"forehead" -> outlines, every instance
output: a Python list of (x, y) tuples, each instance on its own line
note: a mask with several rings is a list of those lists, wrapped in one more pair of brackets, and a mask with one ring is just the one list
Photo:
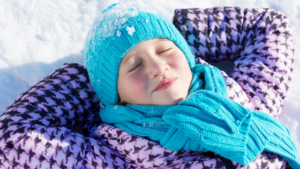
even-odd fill
[(126, 53), (121, 61), (120, 67), (126, 63), (130, 58), (134, 56), (135, 52), (137, 52), (139, 48), (142, 45), (146, 43), (148, 44), (146, 45), (152, 45), (159, 44), (167, 42), (173, 42), (168, 39), (164, 38), (156, 38), (154, 39), (150, 39), (143, 41), (139, 43), (133, 47)]

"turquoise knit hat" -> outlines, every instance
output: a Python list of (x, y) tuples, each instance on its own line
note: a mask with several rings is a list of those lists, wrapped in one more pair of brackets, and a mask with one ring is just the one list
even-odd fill
[(182, 51), (185, 55), (191, 69), (195, 66), (195, 58), (184, 38), (171, 22), (160, 13), (154, 9), (144, 4), (138, 3), (130, 2), (126, 3), (113, 4), (103, 11), (103, 14), (93, 25), (87, 36), (85, 44), (85, 55), (84, 64), (88, 72), (90, 81), (96, 93), (100, 100), (105, 106), (115, 104), (118, 100), (118, 93), (117, 89), (119, 68), (122, 59), (131, 48), (137, 44), (145, 40), (155, 38), (166, 38), (174, 42)]

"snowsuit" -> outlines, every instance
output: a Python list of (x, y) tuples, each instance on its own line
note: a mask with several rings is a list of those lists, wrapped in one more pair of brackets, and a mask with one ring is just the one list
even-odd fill
[[(185, 151), (174, 152), (164, 148), (158, 143), (145, 138), (133, 135), (109, 124), (101, 123), (99, 112), (101, 103), (90, 83), (86, 69), (80, 64), (65, 64), (45, 77), (19, 96), (5, 111), (0, 118), (0, 168), (10, 169), (15, 168), (136, 168), (220, 168), (286, 168), (288, 164), (284, 159), (274, 154), (266, 152), (261, 153), (257, 158), (247, 166), (243, 166), (233, 161), (229, 161), (213, 153)], [(176, 9), (173, 22), (186, 39), (196, 57), (196, 64), (209, 64), (205, 61), (213, 61), (234, 60), (234, 66), (231, 74), (222, 73), (226, 83), (228, 97), (249, 109), (259, 110), (277, 118), (281, 112), (291, 78), (294, 60), (294, 44), (289, 23), (286, 16), (280, 12), (270, 9), (250, 9), (222, 7), (203, 9)], [(83, 134), (73, 132), (71, 128), (81, 123)]]

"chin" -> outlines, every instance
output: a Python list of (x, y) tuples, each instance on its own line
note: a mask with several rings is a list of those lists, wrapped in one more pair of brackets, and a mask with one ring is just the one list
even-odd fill
[(181, 98), (179, 99), (178, 99), (174, 101), (174, 105), (176, 105), (183, 100), (185, 99)]
[(168, 102), (168, 103), (162, 105), (176, 105), (181, 101), (185, 99), (182, 98), (181, 98), (171, 101)]

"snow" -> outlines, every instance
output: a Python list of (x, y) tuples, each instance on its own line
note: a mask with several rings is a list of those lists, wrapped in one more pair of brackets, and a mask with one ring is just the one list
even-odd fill
[(117, 34), (117, 36), (120, 37), (121, 35), (121, 33), (118, 29)]
[[(130, 1), (127, 3), (123, 3), (117, 4), (115, 3), (108, 6), (103, 12), (104, 13), (99, 15), (95, 18), (94, 22), (93, 27), (89, 33), (88, 37), (86, 42), (88, 43), (93, 40), (96, 28), (94, 27), (97, 27), (97, 33), (100, 33), (100, 37), (104, 39), (116, 33), (117, 31), (117, 36), (120, 36), (119, 30), (122, 28), (124, 23), (127, 22), (128, 18), (132, 17), (137, 16), (140, 11), (153, 13), (157, 13), (157, 10), (153, 8), (149, 8), (145, 3), (137, 1)], [(135, 30), (134, 27), (128, 27), (128, 25), (126, 29), (131, 36), (132, 36)], [(138, 6), (138, 8), (132, 8), (132, 6)], [(100, 25), (104, 25), (103, 27)]]
[(135, 30), (134, 26), (131, 27), (127, 26), (126, 29), (129, 35), (130, 33), (131, 37), (135, 31)]
[[(0, 104), (0, 114), (24, 91), (48, 74), (58, 68), (64, 63), (78, 63), (83, 64), (83, 51), (85, 39), (92, 25), (92, 23), (101, 17), (103, 10), (110, 5), (122, 1), (116, 0), (53, 0), (49, 1), (31, 0), (0, 0)], [(296, 0), (217, 0), (211, 1), (197, 0), (164, 0), (136, 0), (145, 3), (154, 7), (171, 21), (175, 9), (180, 8), (203, 8), (223, 6), (234, 6), (246, 8), (271, 8), (283, 12), (288, 18), (292, 27), (295, 44), (295, 63), (294, 72), (283, 110), (279, 120), (286, 124), (289, 129), (293, 139), (300, 151), (300, 98), (300, 63), (299, 59), (300, 37), (300, 31), (298, 31), (300, 24), (300, 1)]]

